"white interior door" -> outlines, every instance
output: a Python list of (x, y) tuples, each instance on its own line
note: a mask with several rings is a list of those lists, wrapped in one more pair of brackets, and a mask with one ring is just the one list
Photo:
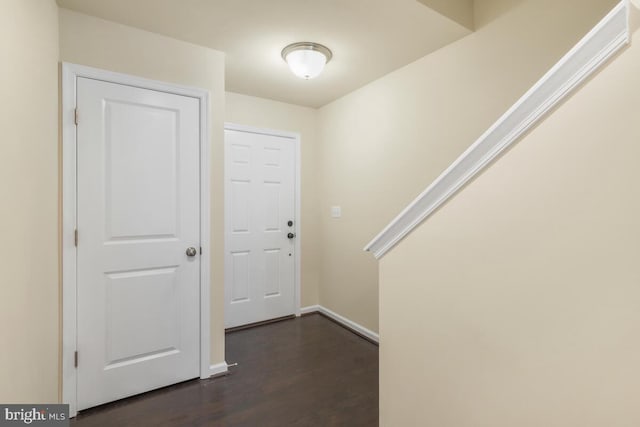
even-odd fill
[(295, 236), (297, 225), (295, 215), (295, 141), (291, 138), (245, 131), (226, 129), (225, 137), (225, 327), (234, 327), (295, 314)]
[[(77, 222), (79, 236), (77, 256), (77, 344), (79, 359), (77, 374), (78, 410), (83, 409), (199, 376), (199, 216), (199, 99), (79, 77), (77, 84), (77, 105), (79, 116), (77, 131), (77, 182), (78, 189)], [(196, 253), (186, 254), (189, 247), (196, 248)]]

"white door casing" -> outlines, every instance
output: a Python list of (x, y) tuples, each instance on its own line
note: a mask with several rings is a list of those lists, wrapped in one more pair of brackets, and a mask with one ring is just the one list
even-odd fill
[[(72, 416), (78, 410), (195, 377), (209, 377), (209, 259), (200, 255), (200, 247), (209, 254), (208, 165), (208, 95), (204, 91), (170, 85), (69, 64), (63, 64), (63, 402), (70, 403)], [(72, 130), (67, 115), (71, 104), (79, 113), (79, 125)], [(69, 243), (70, 227), (78, 229), (78, 247)], [(186, 256), (187, 247), (197, 248), (196, 256)], [(78, 350), (78, 368), (69, 365)]]
[[(299, 138), (295, 135), (227, 124), (225, 128), (225, 327), (230, 328), (299, 313), (299, 216), (297, 212), (299, 198), (298, 165)], [(289, 232), (296, 236), (289, 238)]]

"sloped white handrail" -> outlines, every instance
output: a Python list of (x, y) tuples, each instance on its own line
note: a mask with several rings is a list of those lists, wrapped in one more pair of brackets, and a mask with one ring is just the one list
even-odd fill
[(561, 102), (578, 86), (592, 75), (601, 66), (628, 43), (630, 39), (629, 22), (630, 5), (628, 0), (623, 0), (524, 95), (495, 123), (382, 231), (364, 248), (379, 259), (451, 197), (506, 149), (521, 138), (528, 130), (534, 126), (552, 109)]

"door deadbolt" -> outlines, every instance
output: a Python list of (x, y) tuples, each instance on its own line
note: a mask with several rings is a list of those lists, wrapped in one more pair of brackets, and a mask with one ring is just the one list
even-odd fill
[(186, 255), (189, 257), (193, 257), (196, 256), (197, 252), (196, 248), (192, 247), (188, 247), (186, 251)]
[(293, 221), (291, 220), (290, 219), (287, 223), (288, 226), (291, 227), (293, 226)]

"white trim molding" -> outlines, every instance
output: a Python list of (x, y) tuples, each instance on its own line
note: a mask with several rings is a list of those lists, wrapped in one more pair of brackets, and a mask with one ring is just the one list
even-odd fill
[(333, 320), (338, 323), (376, 343), (380, 343), (379, 334), (374, 332), (355, 322), (321, 305), (312, 305), (300, 309), (301, 315), (304, 315), (314, 313), (319, 313)]
[(321, 306), (319, 305), (314, 305), (310, 306), (302, 307), (300, 310), (300, 315), (305, 315), (313, 313), (320, 312), (321, 310)]
[(210, 187), (210, 130), (209, 126), (210, 98), (209, 92), (202, 89), (156, 81), (69, 63), (61, 63), (62, 83), (62, 110), (61, 115), (62, 137), (62, 307), (62, 402), (70, 405), (70, 418), (77, 414), (77, 370), (74, 364), (74, 354), (77, 348), (77, 279), (76, 275), (77, 263), (77, 249), (74, 242), (77, 198), (76, 186), (77, 174), (75, 109), (76, 105), (76, 84), (78, 78), (87, 78), (196, 98), (200, 104), (200, 242), (204, 256), (200, 257), (200, 354), (199, 369), (201, 378), (207, 378), (211, 375), (210, 356), (210, 271), (211, 252), (210, 231)]
[(574, 89), (584, 82), (630, 41), (629, 18), (630, 0), (623, 0), (523, 96), (494, 124), (459, 157), (423, 192), (365, 247), (364, 251), (370, 251), (378, 260), (392, 248), (500, 155), (505, 150), (517, 141), (544, 118), (544, 116), (571, 94)]
[(209, 368), (208, 373), (209, 371), (208, 377), (214, 377), (223, 375), (227, 373), (228, 371), (228, 365), (225, 360), (223, 362), (216, 364), (210, 365)]

